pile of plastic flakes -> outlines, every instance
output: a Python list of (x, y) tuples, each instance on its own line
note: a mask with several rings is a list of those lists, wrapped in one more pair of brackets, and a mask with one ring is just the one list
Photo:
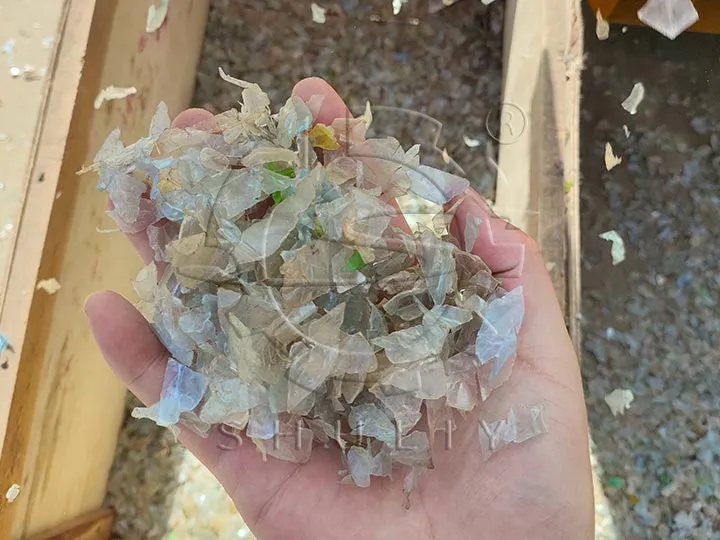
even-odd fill
[[(259, 86), (226, 76), (222, 78), (242, 88), (242, 110), (229, 110), (194, 128), (173, 128), (164, 103), (159, 106), (147, 137), (124, 148), (118, 129), (111, 134), (88, 169), (99, 173), (99, 189), (108, 193), (113, 205), (111, 213), (122, 232), (147, 234), (156, 259), (133, 281), (142, 310), (171, 354), (159, 402), (133, 412), (172, 429), (179, 423), (204, 436), (220, 423), (245, 433), (264, 455), (300, 463), (310, 460), (313, 443), (336, 446), (342, 482), (368, 487), (371, 476), (390, 476), (394, 469), (406, 469), (405, 491), (409, 494), (424, 470), (432, 468), (431, 441), (437, 429), (445, 429), (448, 417), (477, 409), (509, 377), (515, 358), (518, 332), (525, 314), (522, 287), (506, 292), (481, 258), (461, 248), (476, 241), (482, 220), (469, 219), (461, 241), (447, 234), (450, 214), (441, 213), (411, 232), (393, 199), (410, 193), (439, 205), (460, 201), (469, 183), (461, 177), (420, 164), (419, 144), (405, 151), (395, 138), (365, 139), (372, 118), (369, 104), (361, 118), (338, 118), (328, 126), (315, 121), (324, 97), (290, 98), (277, 114), (271, 114), (268, 98)], [(492, 423), (478, 423), (479, 451), (486, 457), (506, 444), (523, 441), (546, 430), (541, 405)]]

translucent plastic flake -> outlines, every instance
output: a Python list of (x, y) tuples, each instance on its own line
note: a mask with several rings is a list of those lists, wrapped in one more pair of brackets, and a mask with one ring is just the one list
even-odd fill
[(509, 409), (506, 419), (488, 422), (483, 419), (479, 420), (479, 432), (483, 455), (485, 459), (489, 459), (492, 454), (509, 444), (524, 442), (541, 434), (547, 433), (548, 429), (545, 418), (543, 405), (536, 405), (520, 409), (516, 412), (513, 408)]
[(466, 218), (466, 224), (464, 232), (464, 245), (466, 250), (472, 252), (476, 244), (480, 228), (482, 221), (481, 217), (470, 214), (468, 214)]
[(483, 322), (477, 335), (475, 346), (475, 353), (480, 364), (486, 364), (492, 361), (493, 365), (492, 374), (496, 376), (507, 362), (516, 354), (517, 344), (517, 338), (524, 315), (524, 303), (522, 287), (518, 287), (501, 298), (496, 299), (490, 302), (483, 315)]
[(634, 396), (631, 390), (625, 389), (616, 389), (604, 398), (614, 417), (615, 416), (624, 414), (625, 410), (629, 409), (630, 405), (634, 400)]
[(626, 253), (624, 241), (617, 231), (613, 230), (610, 230), (599, 235), (600, 238), (611, 243), (611, 253), (613, 265), (616, 265), (624, 261), (626, 257)]
[(609, 24), (604, 18), (600, 9), (596, 9), (596, 35), (599, 40), (603, 41), (609, 39), (610, 28)]
[(41, 280), (36, 284), (36, 290), (43, 290), (49, 294), (52, 295), (61, 289), (60, 283), (54, 278), (47, 279)]
[(109, 86), (100, 91), (100, 92), (96, 98), (94, 104), (94, 108), (99, 110), (103, 104), (103, 103), (107, 101), (123, 99), (137, 93), (137, 89), (134, 87), (121, 87)]
[(697, 10), (691, 0), (649, 0), (637, 11), (638, 17), (641, 21), (672, 40), (689, 28), (699, 20), (699, 15)]
[(147, 410), (160, 426), (169, 426), (179, 422), (181, 414), (193, 410), (200, 402), (207, 387), (207, 381), (203, 375), (194, 371), (171, 358), (168, 361), (160, 399), (161, 400), (147, 409), (135, 410), (134, 414), (142, 415), (142, 410)]
[(632, 115), (635, 115), (640, 104), (643, 100), (645, 95), (645, 89), (643, 84), (638, 82), (633, 87), (630, 94), (628, 96), (622, 103), (622, 107), (628, 112)]
[(16, 484), (12, 484), (5, 494), (5, 497), (8, 503), (12, 503), (16, 500), (20, 493), (21, 489), (20, 485)]
[[(452, 236), (450, 223), (469, 185), (464, 178), (422, 164), (420, 144), (405, 148), (395, 138), (367, 138), (373, 115), (369, 103), (361, 116), (317, 123), (324, 97), (290, 98), (276, 113), (270, 109), (270, 100), (258, 85), (230, 76), (220, 69), (220, 76), (241, 93), (241, 107), (217, 115), (192, 128), (173, 128), (166, 105), (159, 104), (146, 137), (126, 147), (115, 129), (84, 171), (98, 174), (98, 188), (110, 197), (111, 214), (122, 232), (146, 234), (154, 259), (132, 280), (139, 308), (170, 355), (159, 402), (132, 412), (179, 433), (178, 424), (204, 437), (219, 425), (228, 425), (250, 439), (262, 456), (301, 464), (313, 459), (314, 444), (336, 450), (341, 482), (367, 488), (375, 477), (404, 478), (404, 490), (408, 497), (432, 466), (432, 443), (444, 432), (448, 438), (456, 428), (455, 415), (484, 410), (491, 393), (510, 377), (524, 312), (522, 287), (506, 292), (481, 257), (468, 251), (479, 246), (482, 218), (467, 215), (459, 239)], [(406, 230), (401, 209), (422, 198), (438, 215)], [(523, 436), (507, 437), (510, 428), (492, 424), (494, 448)]]
[(326, 9), (315, 3), (311, 3), (311, 8), (312, 18), (313, 22), (320, 24), (324, 24), (326, 21)]
[(151, 4), (148, 9), (147, 17), (146, 30), (147, 33), (152, 33), (158, 30), (162, 25), (166, 19), (169, 6), (169, 0), (161, 0), (158, 6)]
[(612, 146), (608, 141), (605, 146), (605, 153), (604, 157), (606, 170), (610, 171), (612, 169), (618, 165), (622, 163), (622, 158), (615, 155)]

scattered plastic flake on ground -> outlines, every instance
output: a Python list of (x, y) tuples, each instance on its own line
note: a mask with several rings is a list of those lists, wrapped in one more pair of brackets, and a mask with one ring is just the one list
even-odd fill
[(610, 408), (613, 416), (622, 415), (630, 406), (634, 399), (633, 393), (627, 389), (616, 389), (605, 397), (605, 401)]
[(326, 21), (326, 9), (316, 3), (312, 2), (310, 8), (311, 6), (311, 13), (313, 22), (320, 24), (324, 24)]
[[(419, 144), (406, 149), (394, 138), (366, 138), (372, 117), (369, 107), (361, 117), (317, 124), (318, 97), (290, 99), (273, 115), (267, 95), (256, 85), (219, 72), (243, 96), (240, 110), (229, 110), (192, 129), (171, 128), (166, 106), (159, 105), (148, 136), (125, 148), (115, 130), (86, 170), (98, 172), (98, 185), (113, 201), (112, 215), (123, 232), (147, 231), (156, 258), (133, 281), (143, 311), (152, 321), (155, 332), (171, 353), (159, 402), (132, 414), (172, 428), (179, 422), (204, 437), (218, 424), (230, 425), (252, 440), (263, 455), (302, 464), (312, 458), (313, 441), (335, 444), (344, 482), (366, 488), (375, 476), (389, 476), (394, 468), (409, 468), (406, 489), (416, 484), (423, 470), (432, 468), (428, 428), (420, 421), (423, 402), (438, 403), (446, 417), (478, 408), (511, 374), (524, 312), (523, 287), (505, 291), (481, 258), (462, 249), (462, 241), (474, 242), (481, 222), (470, 220), (461, 240), (418, 223), (416, 231), (402, 227), (402, 215), (387, 199), (412, 196), (434, 203), (442, 216), (442, 207), (469, 188), (465, 178), (420, 163)], [(487, 424), (489, 443), (482, 434), (478, 452), (491, 453), (506, 444), (519, 443), (546, 431), (541, 406), (510, 413), (506, 421)]]
[(600, 9), (596, 9), (596, 35), (599, 40), (603, 41), (608, 39), (610, 31), (610, 26), (608, 22), (604, 18)]
[[(597, 515), (616, 524), (614, 533), (608, 524), (596, 539), (678, 540), (719, 538), (720, 448), (716, 435), (720, 429), (720, 403), (716, 386), (720, 376), (720, 333), (717, 256), (720, 251), (718, 185), (720, 140), (717, 57), (720, 36), (687, 32), (672, 42), (649, 27), (632, 26), (607, 41), (586, 40), (587, 54), (583, 82), (581, 156), (583, 178), (603, 178), (603, 182), (584, 182), (582, 200), (584, 378), (591, 432), (604, 473), (601, 486), (608, 498)], [(629, 266), (613, 272), (606, 242), (598, 234), (616, 228), (633, 254)], [(603, 398), (617, 388), (630, 388), (636, 398), (627, 414), (615, 421)], [(646, 96), (635, 118), (613, 103), (640, 79), (645, 84)], [(608, 141), (624, 155), (624, 166), (606, 174), (599, 141)], [(625, 480), (622, 489), (608, 486), (610, 476)], [(626, 138), (621, 125), (627, 124), (632, 133)]]
[(607, 142), (605, 146), (605, 153), (604, 158), (606, 170), (610, 171), (612, 169), (618, 165), (622, 163), (622, 158), (615, 155), (612, 146), (610, 142)]
[(613, 265), (616, 265), (624, 261), (626, 257), (626, 252), (624, 240), (620, 236), (615, 230), (610, 230), (599, 235), (599, 237), (611, 243), (611, 253)]
[(645, 89), (642, 83), (639, 82), (634, 84), (630, 94), (628, 96), (622, 103), (622, 107), (632, 115), (635, 115), (640, 104), (643, 100), (645, 95)]

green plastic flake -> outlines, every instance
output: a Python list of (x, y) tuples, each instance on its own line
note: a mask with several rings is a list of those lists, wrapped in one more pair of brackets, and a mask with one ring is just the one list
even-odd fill
[(359, 270), (364, 267), (366, 263), (363, 260), (358, 250), (355, 250), (349, 259), (345, 269), (350, 270)]
[(611, 476), (607, 478), (607, 485), (612, 488), (621, 489), (625, 486), (625, 482), (623, 478), (616, 476)]
[(293, 168), (282, 162), (271, 162), (266, 164), (265, 163), (265, 168), (273, 172), (289, 178), (295, 178), (295, 172)]
[(272, 193), (272, 197), (274, 202), (278, 204), (282, 202), (286, 199), (289, 194), (290, 193), (286, 190), (281, 190)]
[(665, 471), (659, 475), (659, 480), (662, 487), (666, 487), (668, 485), (672, 482), (672, 476), (667, 472)]

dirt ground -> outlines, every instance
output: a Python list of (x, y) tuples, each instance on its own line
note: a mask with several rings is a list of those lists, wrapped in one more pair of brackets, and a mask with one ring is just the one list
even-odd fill
[[(591, 430), (616, 532), (605, 526), (597, 538), (720, 539), (720, 320), (717, 313), (720, 296), (720, 112), (720, 36), (684, 34), (672, 42), (649, 29), (612, 27), (609, 41), (599, 42), (592, 25), (588, 25), (582, 108), (582, 199), (584, 375)], [(617, 387), (630, 389), (636, 397), (625, 416), (612, 417), (603, 397)], [(627, 245), (627, 261), (612, 267), (609, 244), (598, 238), (599, 233), (615, 228)], [(629, 115), (620, 105), (636, 82), (643, 82), (647, 93), (635, 116)], [(608, 173), (603, 162), (604, 144), (609, 140), (624, 162)], [(622, 124), (627, 125), (631, 136), (625, 137)]]
[[(600, 43), (594, 35), (594, 18), (589, 13), (582, 108), (582, 197), (584, 373), (588, 407), (598, 469), (609, 504), (598, 506), (598, 539), (720, 539), (720, 319), (716, 316), (720, 290), (720, 124), (720, 37), (684, 34), (673, 43), (648, 29), (612, 27), (610, 40)], [(462, 165), (475, 187), (491, 197), (494, 183), (484, 156), (495, 154), (485, 130), (485, 119), (500, 103), (502, 1), (486, 6), (476, 0), (466, 0), (430, 16), (425, 2), (411, 2), (393, 19), (390, 0), (344, 0), (322, 3), (328, 9), (326, 24), (312, 23), (309, 3), (280, 0), (213, 0), (194, 103), (217, 112), (235, 105), (239, 95), (216, 76), (218, 65), (234, 76), (257, 82), (268, 91), (275, 108), (288, 96), (295, 80), (314, 74), (328, 79), (358, 112), (365, 102), (403, 109), (376, 114), (376, 132), (395, 136), (405, 143), (420, 141), (432, 152), (435, 141)], [(225, 538), (232, 529), (241, 539), (249, 537), (217, 485), (173, 443), (170, 434), (128, 418), (118, 450), (107, 502), (120, 511), (116, 532), (118, 538)], [(626, 415), (613, 417), (603, 397), (617, 387), (631, 389), (636, 398)], [(614, 228), (626, 241), (628, 259), (616, 267), (611, 264), (609, 244), (597, 236)], [(620, 105), (636, 81), (645, 84), (646, 98), (632, 117)], [(608, 140), (624, 163), (607, 173), (602, 156)], [(442, 122), (442, 130), (420, 117), (406, 114), (406, 110), (420, 111)], [(223, 507), (223, 516), (207, 507), (206, 500)], [(464, 135), (480, 143), (471, 149), (462, 141)]]

